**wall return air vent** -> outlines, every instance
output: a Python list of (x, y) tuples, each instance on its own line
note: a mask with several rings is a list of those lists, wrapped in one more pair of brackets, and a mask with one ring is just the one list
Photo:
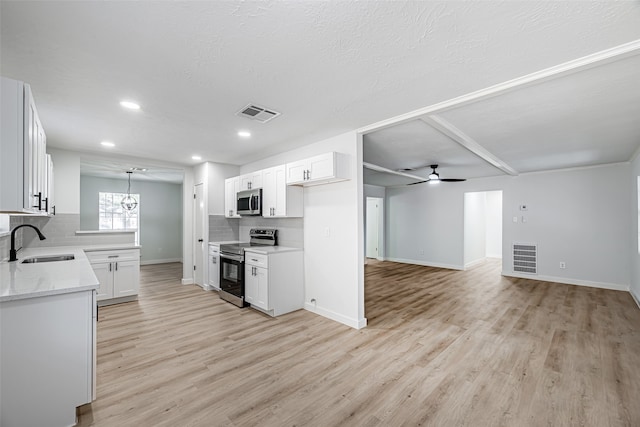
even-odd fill
[(533, 274), (537, 274), (537, 244), (513, 243), (513, 271), (517, 272)]
[(239, 117), (244, 117), (264, 123), (267, 122), (282, 114), (273, 110), (253, 104), (249, 104), (236, 113)]

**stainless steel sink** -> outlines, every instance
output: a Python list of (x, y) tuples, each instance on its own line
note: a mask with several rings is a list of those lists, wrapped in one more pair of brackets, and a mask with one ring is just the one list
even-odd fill
[(22, 263), (31, 263), (52, 262), (72, 260), (76, 259), (75, 258), (74, 255), (58, 255), (54, 256), (49, 256), (37, 257), (27, 258), (22, 261)]

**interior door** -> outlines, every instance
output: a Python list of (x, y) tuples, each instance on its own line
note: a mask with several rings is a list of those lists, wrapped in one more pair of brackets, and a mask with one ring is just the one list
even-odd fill
[(366, 258), (378, 258), (379, 234), (378, 232), (379, 228), (378, 199), (368, 197), (367, 200), (366, 223)]
[(205, 264), (205, 258), (207, 255), (205, 251), (204, 233), (205, 205), (204, 207), (203, 188), (203, 184), (198, 184), (194, 186), (194, 211), (195, 215), (194, 222), (194, 283), (199, 285), (205, 288), (204, 268)]

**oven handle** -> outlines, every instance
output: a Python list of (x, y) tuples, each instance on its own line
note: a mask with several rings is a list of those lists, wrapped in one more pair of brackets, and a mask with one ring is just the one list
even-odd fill
[(230, 254), (221, 253), (220, 256), (221, 260), (229, 260), (236, 263), (243, 263), (244, 261), (244, 256), (240, 255)]

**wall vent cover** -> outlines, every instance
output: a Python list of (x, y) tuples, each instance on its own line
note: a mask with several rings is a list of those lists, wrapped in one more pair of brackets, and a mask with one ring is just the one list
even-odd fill
[(239, 117), (244, 117), (261, 122), (261, 123), (265, 123), (275, 118), (281, 114), (281, 113), (274, 111), (274, 110), (259, 106), (255, 104), (249, 104), (236, 113)]
[(537, 274), (537, 244), (513, 243), (513, 271), (517, 272), (533, 274)]

